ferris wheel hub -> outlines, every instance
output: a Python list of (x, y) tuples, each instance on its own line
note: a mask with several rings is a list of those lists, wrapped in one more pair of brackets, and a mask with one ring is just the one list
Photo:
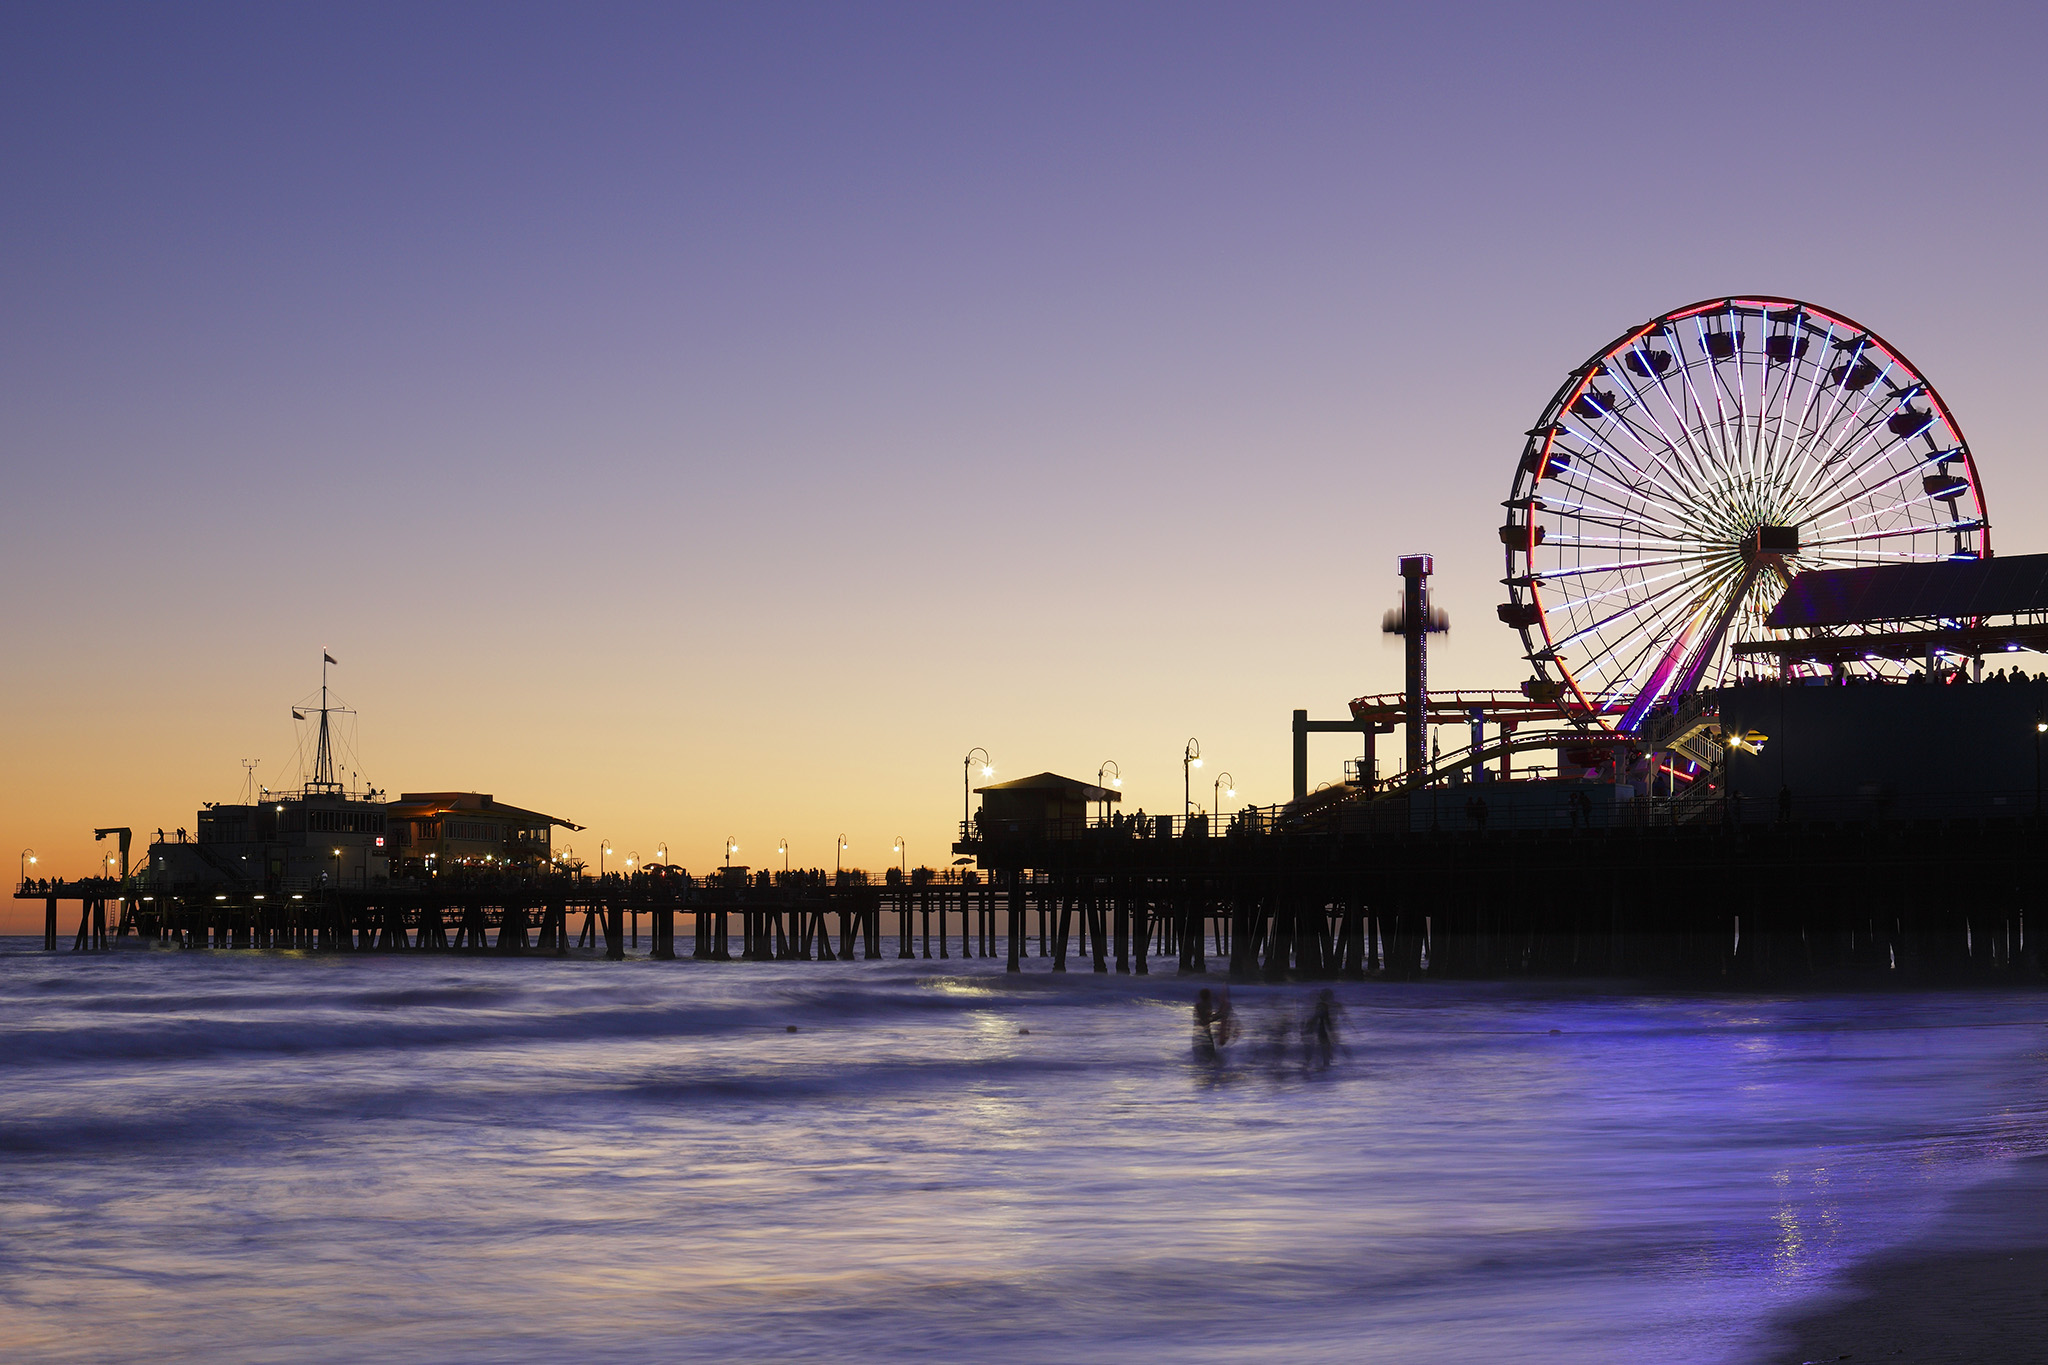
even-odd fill
[(1800, 548), (1800, 528), (1795, 526), (1759, 525), (1742, 540), (1741, 550), (1746, 560), (1754, 562), (1766, 556), (1788, 557), (1797, 555)]

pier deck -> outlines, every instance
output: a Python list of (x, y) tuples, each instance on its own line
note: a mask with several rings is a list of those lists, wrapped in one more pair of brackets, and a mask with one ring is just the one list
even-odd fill
[(758, 874), (745, 882), (638, 873), (633, 878), (438, 878), (422, 886), (160, 895), (107, 879), (22, 885), (16, 898), (45, 901), (45, 949), (58, 948), (58, 902), (81, 903), (73, 950), (106, 949), (122, 939), (189, 948), (635, 955), (747, 961), (1003, 956), (1013, 971), (1034, 960), (1056, 970), (1226, 972), (1241, 978), (1613, 976), (1717, 983), (1865, 975), (1883, 980), (2041, 977), (2044, 825), (2037, 817), (1415, 833), (1382, 829), (1137, 838), (1098, 826), (1073, 836), (962, 841), (983, 869), (871, 880), (859, 874)]

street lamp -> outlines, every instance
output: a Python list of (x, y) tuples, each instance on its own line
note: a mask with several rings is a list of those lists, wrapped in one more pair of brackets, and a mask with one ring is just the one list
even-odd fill
[[(1117, 789), (1121, 788), (1121, 768), (1112, 760), (1105, 760), (1098, 768), (1098, 788), (1103, 788), (1105, 774), (1110, 777), (1109, 786)], [(1109, 803), (1106, 797), (1103, 802), (1103, 818), (1107, 820), (1109, 813)]]
[(1184, 749), (1184, 808), (1183, 817), (1185, 821), (1191, 810), (1191, 788), (1190, 769), (1202, 767), (1198, 740), (1190, 737)]
[(778, 851), (783, 855), (785, 862), (785, 873), (787, 874), (789, 870), (789, 849), (786, 838), (779, 840)]
[(971, 789), (970, 772), (977, 754), (981, 755), (982, 763), (982, 776), (987, 777), (993, 774), (992, 760), (985, 749), (978, 746), (969, 751), (963, 761), (963, 811), (962, 832), (963, 838), (968, 837), (971, 829)]
[(626, 872), (629, 878), (635, 867), (641, 861), (636, 851), (628, 854), (626, 861)]
[(666, 864), (669, 860), (669, 853), (665, 842), (658, 846), (654, 861)]
[(1217, 793), (1220, 791), (1222, 796), (1235, 797), (1234, 777), (1229, 772), (1223, 772), (1217, 777), (1212, 785), (1212, 807), (1220, 822), (1221, 808)]
[(732, 854), (740, 850), (733, 835), (728, 835), (726, 842), (726, 849), (725, 866), (730, 870)]
[(21, 851), (20, 858), (20, 879), (22, 883), (27, 883), (26, 866), (35, 865), (38, 861), (33, 849), (26, 848)]
[(605, 875), (604, 868), (604, 856), (613, 852), (609, 846), (608, 841), (600, 840), (600, 880), (602, 881)]
[(898, 835), (892, 850), (899, 853), (899, 872), (907, 872), (907, 854), (905, 850), (905, 840), (903, 836)]
[(835, 875), (841, 871), (841, 855), (849, 846), (843, 833), (837, 836), (835, 852)]
[(333, 856), (335, 860), (335, 884), (337, 888), (340, 886), (340, 862), (342, 851), (339, 847), (332, 850)]

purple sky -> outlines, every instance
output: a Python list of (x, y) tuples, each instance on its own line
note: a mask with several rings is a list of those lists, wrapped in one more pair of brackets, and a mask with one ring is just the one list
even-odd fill
[[(905, 833), (913, 861), (942, 861), (964, 751), (986, 744), (1004, 776), (1122, 763), (1133, 805), (1177, 809), (1179, 753), (1190, 735), (1261, 804), (1287, 795), (1287, 712), (1399, 687), (1399, 654), (1378, 637), (1399, 551), (1433, 550), (1453, 628), (1433, 671), (1441, 685), (1512, 686), (1527, 670), (1498, 622), (1501, 508), (1522, 436), (1564, 374), (1633, 322), (1730, 291), (1801, 296), (1877, 327), (1941, 387), (1977, 452), (2002, 553), (2044, 549), (2036, 414), (2044, 276), (2043, 21), (2036, 9), (1853, 5), (1531, 7), (293, 6), (13, 5), (0, 14), (0, 408), (1, 838), (84, 872), (93, 824), (184, 825), (199, 800), (232, 798), (248, 756), (274, 785), (292, 778), (288, 705), (308, 691), (324, 645), (361, 720), (363, 771), (382, 786), (485, 789), (701, 866), (735, 833), (750, 859), (784, 835), (814, 865), (842, 831), (870, 867)], [(1315, 751), (1319, 780), (1344, 756), (1335, 739)]]

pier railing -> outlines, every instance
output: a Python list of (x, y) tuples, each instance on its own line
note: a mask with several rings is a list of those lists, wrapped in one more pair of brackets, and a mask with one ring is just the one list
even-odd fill
[(1956, 792), (1903, 790), (1848, 794), (1814, 794), (1732, 791), (1704, 777), (1672, 794), (1651, 796), (1628, 784), (1560, 779), (1532, 782), (1467, 782), (1416, 788), (1363, 801), (1356, 792), (1334, 792), (1325, 804), (1249, 806), (1225, 815), (1114, 817), (1108, 820), (986, 821), (960, 824), (960, 844), (968, 850), (1008, 845), (1133, 843), (1278, 836), (1340, 829), (1353, 832), (1440, 834), (1591, 829), (1643, 829), (1682, 825), (1906, 826), (1924, 822), (2048, 819), (2042, 793), (2031, 789)]

